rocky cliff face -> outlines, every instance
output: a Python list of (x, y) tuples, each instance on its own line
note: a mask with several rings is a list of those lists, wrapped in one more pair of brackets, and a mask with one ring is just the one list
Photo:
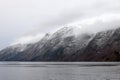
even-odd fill
[(0, 60), (3, 61), (120, 61), (120, 28), (115, 29), (111, 30), (103, 31), (95, 34), (85, 33), (80, 33), (80, 29), (76, 27), (65, 27), (52, 34), (53, 35), (47, 34), (38, 42), (31, 44), (27, 44), (21, 45), (19, 44), (12, 46), (9, 47), (0, 51)]
[[(78, 61), (120, 61), (120, 28), (117, 28), (117, 29), (105, 31), (97, 33), (94, 38), (90, 41), (83, 53), (82, 55), (79, 55), (78, 59)], [(77, 53), (79, 54), (79, 51)], [(82, 58), (79, 58), (80, 57)]]

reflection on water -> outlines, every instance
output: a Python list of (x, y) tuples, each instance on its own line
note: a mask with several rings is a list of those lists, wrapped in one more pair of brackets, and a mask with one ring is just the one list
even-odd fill
[(100, 63), (96, 62), (92, 63), (88, 62), (73, 62), (75, 63), (67, 62), (1, 62), (0, 65), (0, 80), (120, 80), (120, 63), (115, 62), (109, 63), (103, 62), (105, 63)]

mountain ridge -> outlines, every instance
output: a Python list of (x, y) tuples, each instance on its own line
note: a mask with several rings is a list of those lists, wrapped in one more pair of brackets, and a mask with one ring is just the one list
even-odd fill
[(35, 43), (24, 45), (19, 45), (16, 47), (9, 47), (0, 51), (0, 60), (3, 61), (120, 61), (120, 49), (119, 51), (120, 45), (120, 28), (112, 29), (104, 31), (99, 32), (95, 34), (96, 33), (83, 33), (79, 32), (80, 30), (80, 28), (74, 28), (74, 26), (70, 27), (65, 27), (57, 31), (51, 35), (52, 34), (47, 34), (39, 41)]

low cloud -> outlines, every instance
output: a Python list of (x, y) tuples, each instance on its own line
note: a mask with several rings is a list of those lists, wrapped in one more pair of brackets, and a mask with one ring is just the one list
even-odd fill
[[(21, 1), (15, 0), (0, 0), (0, 39), (3, 41), (0, 41), (0, 48), (6, 47), (7, 46), (14, 41), (16, 42), (18, 39), (18, 42), (25, 42), (29, 39), (29, 40), (33, 40), (33, 35), (42, 35), (42, 37), (45, 33), (50, 32), (52, 33), (62, 27), (62, 25), (71, 24), (79, 22), (79, 26), (82, 26), (83, 31), (91, 31), (96, 32), (101, 30), (105, 30), (109, 28), (112, 28), (116, 26), (119, 26), (119, 19), (113, 17), (113, 18), (107, 19), (112, 21), (109, 21), (104, 22), (103, 20), (99, 19), (99, 17), (103, 15), (104, 15), (104, 17), (108, 15), (117, 15), (119, 18), (120, 10), (120, 0), (77, 0), (19, 0)], [(90, 23), (89, 25), (87, 24)], [(83, 23), (84, 21), (84, 25)], [(26, 37), (26, 41), (25, 40)], [(6, 42), (7, 40), (7, 44)]]
[[(76, 30), (78, 34), (79, 33), (86, 33), (86, 32), (89, 33), (87, 32), (92, 33), (94, 33), (106, 30), (113, 29), (119, 27), (120, 27), (120, 21), (119, 23), (120, 19), (120, 14), (110, 13), (112, 14), (108, 13), (107, 14), (103, 14), (98, 16), (88, 18), (80, 20), (67, 24), (67, 28), (68, 27), (76, 27), (80, 28), (79, 32), (77, 31), (79, 30)], [(33, 43), (39, 41), (43, 36), (43, 34), (39, 33), (38, 33), (35, 35), (24, 36), (16, 40), (17, 41), (13, 43), (13, 45), (16, 44), (24, 44)], [(63, 27), (64, 26), (59, 26), (59, 27)], [(66, 26), (65, 24), (64, 27), (65, 26)]]
[(34, 35), (22, 36), (23, 37), (19, 38), (16, 40), (11, 44), (10, 45), (23, 44), (35, 43), (36, 42), (40, 40), (43, 36), (42, 34), (38, 34)]

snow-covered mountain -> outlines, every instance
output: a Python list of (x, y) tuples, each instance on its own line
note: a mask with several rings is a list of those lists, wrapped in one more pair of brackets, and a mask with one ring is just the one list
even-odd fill
[(116, 61), (120, 60), (118, 57), (119, 57), (120, 39), (120, 28), (99, 32), (95, 34), (89, 33), (85, 33), (81, 32), (81, 28), (73, 26), (65, 27), (64, 27), (61, 29), (52, 34), (47, 34), (41, 39), (37, 42), (36, 43), (24, 44), (19, 44), (13, 45), (7, 48), (0, 51), (0, 60), (5, 61)]

